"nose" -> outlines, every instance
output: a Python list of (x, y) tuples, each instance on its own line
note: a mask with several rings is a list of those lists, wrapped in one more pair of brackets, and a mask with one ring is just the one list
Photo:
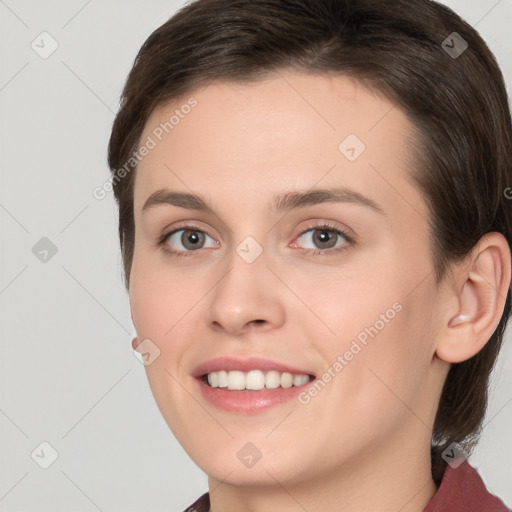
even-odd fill
[(264, 252), (252, 263), (247, 262), (234, 251), (232, 257), (227, 261), (226, 269), (212, 291), (208, 296), (210, 301), (208, 305), (207, 318), (208, 323), (213, 330), (236, 336), (252, 330), (265, 331), (280, 327), (285, 322), (285, 311), (284, 300), (286, 296), (284, 287), (268, 267)]

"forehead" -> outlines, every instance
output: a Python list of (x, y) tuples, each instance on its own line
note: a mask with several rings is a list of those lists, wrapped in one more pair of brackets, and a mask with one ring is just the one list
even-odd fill
[[(368, 90), (356, 80), (340, 75), (315, 75), (283, 72), (259, 82), (241, 83), (216, 81), (157, 107), (147, 121), (141, 139), (142, 144), (151, 138), (153, 147), (138, 165), (134, 193), (135, 211), (139, 213), (145, 200), (154, 191), (164, 187), (185, 192), (193, 192), (207, 197), (220, 208), (227, 203), (241, 208), (241, 212), (259, 205), (264, 206), (274, 194), (283, 191), (342, 185), (392, 204), (400, 197), (424, 210), (424, 206), (417, 190), (406, 174), (412, 164), (408, 150), (411, 125), (405, 114), (388, 100)], [(404, 210), (412, 207), (403, 204)]]

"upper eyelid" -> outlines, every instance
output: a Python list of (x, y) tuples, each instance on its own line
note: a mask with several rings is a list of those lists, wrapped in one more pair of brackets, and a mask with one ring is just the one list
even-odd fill
[(192, 228), (192, 230), (196, 230), (204, 233), (211, 238), (213, 238), (206, 229), (202, 228), (198, 224), (197, 227), (193, 221), (184, 221), (184, 225), (179, 225), (176, 227), (164, 229), (162, 233), (158, 238), (157, 245), (164, 242), (171, 236), (180, 231), (185, 230)]
[[(332, 225), (334, 223), (327, 221), (320, 221), (316, 224), (313, 224), (302, 229), (296, 236), (300, 236), (307, 232), (311, 230), (325, 228), (332, 230), (336, 230), (342, 232), (352, 231), (351, 230), (336, 226)], [(188, 229), (193, 228), (197, 230), (197, 231), (201, 231), (211, 236), (207, 229), (203, 228), (198, 225), (195, 225), (193, 221), (184, 221), (184, 225), (178, 225), (177, 227), (169, 228), (169, 230), (164, 229), (163, 233), (169, 236), (179, 231)]]

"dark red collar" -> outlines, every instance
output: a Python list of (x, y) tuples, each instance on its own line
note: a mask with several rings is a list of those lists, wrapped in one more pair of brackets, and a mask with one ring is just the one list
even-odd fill
[(476, 470), (466, 460), (456, 468), (450, 466), (442, 459), (433, 455), (432, 460), (432, 475), (438, 489), (426, 507), (423, 512), (510, 512), (510, 509), (505, 506), (502, 501), (488, 491), (482, 479)]

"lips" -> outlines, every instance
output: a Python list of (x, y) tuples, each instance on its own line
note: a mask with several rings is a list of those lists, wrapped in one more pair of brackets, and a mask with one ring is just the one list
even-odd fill
[[(217, 408), (233, 414), (245, 414), (250, 415), (263, 413), (268, 410), (283, 404), (293, 402), (309, 383), (303, 379), (315, 380), (314, 374), (306, 368), (297, 367), (264, 358), (254, 357), (245, 359), (232, 357), (220, 357), (203, 362), (193, 370), (192, 374), (195, 378), (197, 391), (204, 399)], [(261, 381), (256, 386), (251, 378), (251, 385), (246, 379), (243, 387), (241, 381), (244, 377), (244, 373), (258, 374), (260, 379), (265, 372), (266, 386), (261, 389)], [(272, 382), (275, 378), (277, 373), (281, 378), (280, 385), (276, 386), (277, 382)], [(239, 374), (237, 375), (228, 375), (226, 381), (226, 374)], [(294, 375), (293, 385), (291, 379)], [(296, 385), (295, 376), (298, 380)], [(208, 383), (212, 381), (213, 386)]]

